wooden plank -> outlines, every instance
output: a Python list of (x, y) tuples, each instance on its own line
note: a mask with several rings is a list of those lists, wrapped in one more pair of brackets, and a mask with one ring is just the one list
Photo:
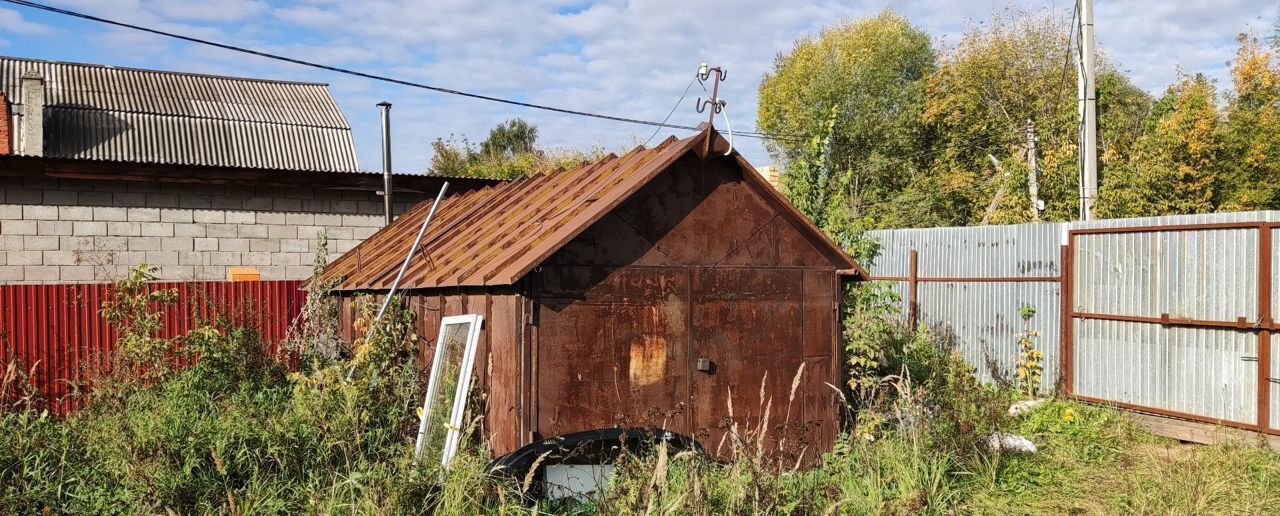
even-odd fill
[(1280, 436), (1263, 434), (1243, 429), (1135, 412), (1130, 412), (1129, 417), (1141, 428), (1156, 435), (1177, 440), (1202, 444), (1222, 444), (1226, 443), (1254, 447), (1266, 446), (1275, 451), (1280, 451)]

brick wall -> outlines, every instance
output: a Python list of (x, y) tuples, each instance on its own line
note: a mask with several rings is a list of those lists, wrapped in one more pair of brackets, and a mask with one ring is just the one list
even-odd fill
[[(162, 280), (226, 280), (228, 267), (255, 267), (264, 279), (302, 279), (310, 276), (319, 232), (328, 235), (328, 254), (332, 260), (383, 226), (382, 199), (372, 192), (310, 188), (257, 188), (240, 186), (0, 177), (0, 283), (57, 283), (109, 281), (120, 277), (126, 268), (144, 262), (159, 267)], [(395, 208), (398, 214), (423, 197), (419, 195), (400, 194)]]

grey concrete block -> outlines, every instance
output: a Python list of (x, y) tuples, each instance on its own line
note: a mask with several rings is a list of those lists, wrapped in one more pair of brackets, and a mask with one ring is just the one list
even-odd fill
[(362, 241), (368, 238), (382, 228), (375, 227), (357, 227), (352, 229), (354, 239)]
[(158, 251), (162, 249), (161, 241), (162, 241), (161, 237), (137, 237), (128, 239), (128, 251)]
[(268, 238), (269, 233), (268, 226), (258, 225), (241, 225), (237, 227), (237, 235), (242, 238)]
[(194, 238), (190, 237), (167, 237), (161, 239), (161, 248), (165, 251), (194, 251)]
[(54, 282), (59, 280), (60, 276), (60, 271), (58, 266), (48, 266), (41, 265), (37, 266), (24, 266), (24, 281), (31, 282)]
[(303, 239), (281, 239), (277, 241), (279, 244), (279, 251), (287, 253), (310, 252), (310, 244), (311, 240)]
[(326, 213), (318, 213), (314, 215), (314, 225), (319, 226), (340, 226), (342, 223), (342, 214)]
[(164, 266), (167, 265), (179, 265), (178, 260), (178, 251), (149, 251), (145, 253), (145, 261), (150, 265)]
[(114, 194), (110, 192), (84, 191), (78, 191), (76, 204), (92, 206), (111, 206), (115, 204), (114, 199)]
[(264, 280), (276, 280), (285, 279), (287, 270), (285, 266), (266, 265), (257, 267), (259, 271), (260, 278)]
[(0, 204), (0, 220), (17, 220), (22, 218), (22, 206), (15, 204)]
[(355, 247), (360, 242), (355, 240), (331, 240), (329, 248), (338, 253), (345, 253)]
[(106, 222), (107, 234), (111, 236), (141, 236), (141, 225), (144, 223), (134, 222)]
[(197, 223), (206, 223), (221, 224), (226, 222), (226, 212), (219, 210), (195, 210), (193, 214), (193, 220)]
[(93, 214), (93, 220), (98, 221), (128, 221), (127, 209), (120, 207), (110, 207), (96, 206), (92, 208)]
[(269, 211), (273, 209), (273, 200), (269, 197), (252, 197), (244, 200), (244, 208), (248, 210), (263, 211)]
[(366, 215), (351, 215), (343, 214), (343, 227), (379, 227), (383, 225), (384, 219), (381, 217)]
[(258, 213), (250, 211), (229, 211), (225, 212), (225, 223), (232, 224), (255, 224), (257, 221), (256, 217)]
[(294, 198), (280, 198), (278, 197), (273, 199), (273, 209), (277, 211), (291, 211), (295, 212), (301, 210), (301, 200)]
[(59, 247), (64, 250), (81, 251), (93, 250), (96, 244), (95, 237), (63, 236), (59, 238)]
[[(173, 236), (190, 237), (197, 237), (216, 236), (216, 231), (212, 228), (226, 228), (226, 225), (206, 225), (205, 224), (173, 224)], [(224, 229), (224, 233), (234, 231), (234, 227), (229, 231)]]
[(281, 226), (273, 225), (268, 227), (268, 237), (274, 239), (283, 239), (298, 238), (298, 233), (297, 228), (293, 226)]
[(0, 234), (0, 250), (22, 250), (22, 236), (16, 235)]
[(311, 266), (286, 266), (286, 274), (284, 279), (305, 279), (310, 277), (313, 271)]
[(73, 223), (69, 221), (37, 221), (37, 234), (42, 235), (52, 235), (56, 236), (69, 235), (73, 235)]
[(286, 216), (286, 224), (293, 226), (301, 226), (314, 224), (315, 216), (309, 213), (288, 213)]
[(270, 239), (254, 239), (249, 241), (249, 250), (255, 252), (279, 252), (282, 240)]
[(201, 194), (184, 194), (179, 196), (179, 206), (183, 208), (196, 209), (211, 209), (211, 198), (202, 191)]
[(103, 251), (124, 251), (129, 250), (129, 245), (130, 237), (96, 236), (93, 243), (94, 250)]
[(287, 217), (285, 213), (272, 211), (270, 212), (260, 212), (256, 213), (256, 224), (261, 224), (265, 225), (274, 224), (286, 224), (287, 220)]
[(8, 251), (8, 261), (11, 266), (43, 265), (43, 251), (22, 250), (24, 251)]
[(218, 243), (218, 251), (227, 251), (242, 252), (249, 251), (249, 244), (250, 240), (241, 238), (230, 238), (226, 239), (220, 239)]
[(271, 265), (273, 254), (266, 252), (249, 252), (241, 254), (241, 265), (246, 266), (260, 266)]
[(161, 208), (160, 213), (161, 218), (159, 219), (163, 222), (182, 223), (193, 223), (193, 210), (182, 208)]
[(55, 206), (31, 205), (23, 205), (23, 219), (30, 220), (59, 220), (59, 207)]
[(318, 226), (299, 226), (297, 229), (297, 238), (312, 240), (316, 239), (319, 234), (327, 229), (319, 226)]
[(59, 266), (59, 281), (76, 282), (90, 282), (96, 280), (93, 266), (79, 265), (72, 265), (68, 266)]
[(8, 252), (6, 251), (0, 251), (0, 266), (7, 266), (8, 264)]
[(127, 210), (127, 217), (129, 221), (144, 222), (156, 222), (160, 221), (160, 210), (156, 208), (129, 207)]
[(9, 267), (0, 267), (0, 281), (9, 282), (17, 282), (24, 281), (24, 271), (25, 267)]
[(350, 240), (354, 238), (353, 233), (353, 228), (339, 227), (331, 227), (326, 229), (326, 232), (330, 240)]
[(218, 238), (194, 238), (193, 247), (194, 251), (214, 251), (218, 250)]
[(220, 210), (240, 210), (244, 209), (243, 197), (232, 195), (228, 195), (226, 196), (219, 196), (211, 198), (210, 207), (211, 209)]
[(184, 265), (201, 266), (208, 263), (208, 256), (212, 253), (208, 252), (179, 252), (178, 255), (179, 261), (179, 265)]
[(86, 221), (93, 221), (93, 208), (88, 206), (59, 206), (57, 218), (61, 220)]
[(146, 203), (148, 207), (163, 208), (178, 208), (181, 206), (178, 195), (171, 193), (146, 193)]
[(96, 236), (107, 235), (107, 228), (105, 222), (91, 221), (77, 221), (73, 223), (73, 234), (77, 236)]
[(236, 252), (226, 252), (218, 251), (206, 253), (207, 255), (209, 265), (237, 266), (241, 265), (240, 258), (240, 253)]
[(330, 212), (330, 201), (323, 199), (302, 199), (302, 211), (315, 214), (324, 214)]
[(174, 236), (175, 229), (175, 225), (170, 223), (154, 222), (139, 222), (141, 236), (148, 236), (167, 237)]
[(58, 251), (42, 251), (42, 265), (76, 265), (80, 264), (80, 253), (73, 251), (60, 250)]
[(79, 205), (77, 192), (73, 191), (51, 190), (46, 190), (43, 195), (43, 204), (52, 205)]
[(146, 199), (145, 194), (135, 193), (117, 192), (109, 194), (112, 196), (112, 203), (116, 206), (130, 208), (146, 206)]
[(43, 203), (43, 191), (36, 189), (6, 189), (5, 202), (14, 204), (33, 205), (38, 205)]
[(165, 280), (184, 281), (193, 281), (201, 279), (196, 276), (195, 266), (183, 265), (168, 265), (160, 267), (160, 277)]
[(358, 202), (347, 200), (342, 201), (332, 201), (330, 204), (331, 208), (331, 212), (344, 215), (357, 213), (358, 209)]
[(289, 253), (283, 252), (273, 255), (272, 260), (273, 265), (289, 266), (306, 265), (311, 263), (311, 255), (307, 253)]
[(34, 236), (28, 235), (23, 237), (23, 249), (30, 251), (59, 250), (59, 237), (55, 236)]

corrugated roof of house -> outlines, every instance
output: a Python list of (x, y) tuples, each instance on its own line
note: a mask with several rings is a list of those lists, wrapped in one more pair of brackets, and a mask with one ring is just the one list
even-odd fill
[[(330, 171), (359, 171), (350, 126), (324, 84), (228, 77), (25, 59), (0, 56), (0, 88), (13, 104), (24, 104), (19, 80), (30, 70), (43, 76), (45, 94), (45, 157), (255, 168)], [(12, 117), (16, 129), (22, 120), (17, 109)]]
[[(611, 155), (599, 161), (573, 169), (505, 182), (445, 198), (441, 203), (419, 251), (399, 285), (402, 289), (513, 284), (560, 248), (603, 217), (678, 160), (706, 142), (704, 133), (679, 140), (672, 137), (651, 148), (638, 147), (622, 156)], [(337, 290), (388, 290), (432, 203), (429, 199), (417, 205), (329, 265), (319, 278), (323, 280), (342, 279)], [(736, 151), (733, 156), (744, 170), (743, 179), (751, 182), (801, 228), (837, 268), (856, 271), (866, 278), (857, 264), (759, 176)]]

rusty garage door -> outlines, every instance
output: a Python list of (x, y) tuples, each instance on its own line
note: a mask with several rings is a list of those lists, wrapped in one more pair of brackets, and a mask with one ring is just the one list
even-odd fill
[(544, 275), (538, 311), (536, 426), (541, 437), (617, 425), (662, 427), (688, 435), (688, 316), (689, 276), (687, 270), (676, 268), (626, 268), (562, 266), (548, 269)]

